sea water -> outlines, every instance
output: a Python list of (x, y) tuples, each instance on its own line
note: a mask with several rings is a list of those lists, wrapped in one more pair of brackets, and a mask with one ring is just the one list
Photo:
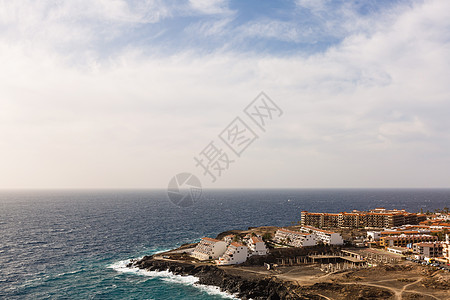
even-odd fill
[(440, 209), (450, 205), (450, 190), (441, 189), (427, 190), (284, 190), (206, 190), (203, 196), (193, 207), (179, 208), (168, 200), (165, 190), (77, 191), (0, 191), (0, 299), (224, 299), (233, 297), (213, 287), (199, 285), (196, 278), (191, 276), (177, 276), (167, 272), (154, 272), (125, 268), (129, 260), (172, 248), (182, 244), (197, 241), (204, 236), (214, 237), (222, 231), (266, 225), (287, 226), (300, 221), (301, 210), (328, 212), (348, 211), (354, 209), (365, 210), (377, 207), (404, 209), (413, 212)]

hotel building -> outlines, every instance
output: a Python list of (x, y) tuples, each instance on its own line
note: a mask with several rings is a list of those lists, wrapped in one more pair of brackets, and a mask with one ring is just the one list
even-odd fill
[(413, 213), (409, 213), (404, 210), (387, 210), (383, 208), (376, 208), (376, 209), (364, 212), (354, 210), (353, 212), (330, 213), (313, 213), (306, 211), (301, 211), (301, 224), (304, 226), (311, 226), (319, 228), (327, 227), (348, 228), (362, 228), (366, 227), (373, 228), (389, 228), (399, 226), (406, 224), (417, 224), (426, 219), (426, 216)]
[(193, 257), (199, 260), (205, 260), (216, 259), (223, 255), (227, 249), (227, 243), (223, 241), (218, 240), (207, 237), (203, 237), (195, 248), (192, 254)]
[(443, 253), (443, 243), (442, 243), (436, 242), (438, 243), (419, 243), (413, 244), (413, 252), (427, 258), (436, 257), (442, 257)]
[(252, 236), (248, 241), (247, 245), (249, 249), (250, 253), (250, 255), (265, 255), (269, 252), (268, 251), (264, 242), (261, 238), (256, 236)]
[(248, 250), (249, 250), (247, 246), (244, 245), (236, 242), (232, 242), (228, 247), (225, 253), (215, 262), (219, 265), (228, 265), (239, 264), (245, 262), (249, 256)]
[(443, 258), (446, 262), (446, 263), (450, 264), (450, 235), (448, 234), (446, 234), (446, 241), (447, 242), (443, 243)]
[(332, 245), (343, 245), (344, 243), (342, 236), (338, 233), (337, 233), (330, 231), (320, 229), (310, 226), (303, 226), (301, 229), (302, 232), (310, 233), (314, 233), (316, 235), (317, 239), (321, 241), (325, 244)]
[(399, 236), (391, 236), (381, 237), (380, 240), (380, 246), (387, 248), (388, 247), (406, 247), (409, 245), (407, 244), (412, 244), (424, 242), (433, 242), (437, 241), (438, 238), (436, 236), (426, 235), (401, 235)]
[(289, 230), (284, 228), (280, 228), (276, 233), (273, 239), (277, 243), (289, 245), (295, 247), (302, 247), (313, 246), (317, 244), (317, 236), (313, 233), (307, 233), (296, 231)]

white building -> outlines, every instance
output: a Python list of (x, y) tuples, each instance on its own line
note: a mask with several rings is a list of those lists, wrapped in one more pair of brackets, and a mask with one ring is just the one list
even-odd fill
[(232, 242), (228, 247), (226, 251), (216, 262), (219, 265), (229, 265), (238, 264), (242, 263), (246, 261), (249, 255), (248, 248), (242, 244), (234, 242)]
[(344, 243), (342, 236), (338, 233), (333, 232), (320, 229), (310, 226), (302, 226), (301, 231), (315, 234), (319, 240), (323, 242), (324, 244), (333, 245), (343, 245)]
[(446, 234), (446, 240), (443, 244), (443, 256), (447, 263), (450, 263), (450, 235), (448, 234)]
[(226, 242), (206, 237), (205, 237), (201, 239), (201, 240), (195, 248), (192, 254), (193, 257), (198, 259), (199, 260), (203, 260), (216, 259), (223, 255), (227, 249), (227, 244)]
[(264, 242), (261, 238), (256, 236), (253, 236), (249, 239), (248, 244), (247, 243), (250, 253), (250, 255), (265, 255), (269, 252), (268, 251)]
[(289, 230), (284, 228), (280, 228), (276, 233), (273, 239), (276, 242), (282, 244), (284, 243), (288, 245), (296, 247), (300, 247), (313, 246), (317, 244), (317, 238), (315, 234), (306, 233), (302, 232)]
[(381, 232), (377, 231), (367, 231), (367, 238), (372, 241), (376, 241), (380, 240), (381, 236)]
[(430, 258), (433, 257), (442, 257), (443, 253), (444, 243), (436, 242), (425, 242), (421, 243), (417, 243), (413, 244), (413, 252), (418, 254), (424, 257)]
[(408, 252), (409, 250), (408, 248), (404, 247), (398, 247), (392, 246), (394, 247), (388, 247), (385, 249), (389, 252), (396, 254), (402, 255)]
[(233, 241), (235, 237), (235, 235), (231, 234), (226, 236), (222, 239), (228, 244), (231, 244)]

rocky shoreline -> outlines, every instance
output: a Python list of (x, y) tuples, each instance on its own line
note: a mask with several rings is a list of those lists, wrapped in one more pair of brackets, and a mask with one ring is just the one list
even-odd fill
[(215, 286), (219, 287), (221, 290), (235, 295), (241, 299), (253, 299), (257, 300), (268, 299), (274, 300), (279, 299), (302, 299), (295, 294), (295, 288), (292, 284), (269, 277), (258, 278), (258, 277), (251, 278), (237, 275), (222, 268), (212, 265), (202, 265), (184, 262), (162, 260), (154, 258), (153, 256), (146, 256), (141, 259), (130, 263), (127, 267), (135, 267), (151, 271), (168, 271), (176, 275), (180, 275), (184, 276), (189, 275), (199, 278), (199, 284)]
[(257, 274), (251, 276), (246, 272), (236, 267), (225, 268), (212, 265), (207, 265), (184, 262), (164, 260), (150, 256), (146, 256), (139, 260), (131, 262), (127, 267), (144, 269), (150, 271), (168, 271), (176, 275), (187, 276), (189, 275), (197, 277), (199, 284), (219, 287), (221, 291), (232, 294), (240, 299), (246, 300), (250, 299), (257, 300), (302, 299), (317, 300), (326, 298), (323, 294), (332, 294), (338, 299), (392, 299), (395, 295), (386, 289), (355, 284), (350, 285), (333, 282), (321, 282), (306, 286), (300, 286), (292, 282), (278, 279), (273, 276), (264, 276)]
[[(132, 260), (126, 267), (143, 269), (149, 271), (168, 271), (175, 275), (198, 277), (198, 284), (218, 287), (222, 292), (226, 292), (245, 300), (252, 299), (256, 300), (269, 299), (309, 299), (313, 300), (326, 299), (344, 300), (351, 299), (384, 299), (388, 300), (401, 299), (449, 299), (450, 275), (442, 271), (413, 263), (409, 261), (401, 261), (390, 264), (381, 264), (368, 268), (339, 270), (332, 273), (325, 273), (320, 263), (295, 261), (291, 259), (317, 255), (322, 256), (341, 252), (342, 247), (319, 245), (311, 247), (295, 248), (273, 248), (268, 255), (251, 257), (243, 264), (222, 266), (194, 259), (189, 254), (197, 243), (183, 245), (176, 249), (144, 257), (138, 260)], [(267, 228), (255, 228), (261, 236)], [(232, 234), (248, 234), (248, 231), (240, 231), (235, 230)], [(227, 235), (231, 232), (220, 233), (218, 238)], [(264, 264), (270, 264), (272, 268), (268, 271)], [(357, 249), (349, 249), (353, 251), (360, 251)]]

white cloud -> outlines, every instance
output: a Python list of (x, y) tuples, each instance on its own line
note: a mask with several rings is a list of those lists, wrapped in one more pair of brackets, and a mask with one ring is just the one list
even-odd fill
[(332, 1), (328, 0), (297, 0), (296, 3), (298, 6), (304, 8), (309, 9), (315, 12), (318, 12), (326, 10), (327, 6)]
[(299, 31), (292, 23), (288, 22), (272, 20), (268, 19), (263, 19), (265, 20), (260, 20), (246, 24), (241, 27), (241, 33), (246, 36), (269, 38), (291, 42), (297, 42), (301, 40), (301, 37), (309, 34), (308, 30)]
[(229, 34), (229, 26), (233, 19), (231, 18), (225, 18), (217, 20), (209, 20), (201, 22), (198, 22), (189, 26), (185, 30), (185, 32), (192, 36), (215, 37), (222, 37)]
[[(411, 8), (391, 20), (379, 20), (375, 32), (353, 33), (341, 43), (326, 52), (307, 56), (303, 54), (286, 56), (230, 51), (202, 55), (191, 49), (167, 56), (156, 50), (131, 47), (106, 59), (97, 60), (96, 52), (80, 66), (67, 61), (65, 53), (48, 46), (49, 39), (34, 43), (32, 49), (22, 38), (4, 37), (0, 40), (0, 130), (0, 181), (4, 187), (163, 187), (175, 172), (186, 171), (201, 173), (195, 168), (192, 158), (226, 126), (259, 91), (264, 90), (286, 111), (282, 118), (274, 122), (260, 138), (214, 187), (229, 186), (279, 186), (302, 187), (367, 186), (448, 186), (450, 155), (450, 124), (446, 112), (450, 110), (449, 65), (449, 4), (441, 1), (431, 1)], [(66, 26), (54, 21), (47, 27), (61, 36), (79, 34), (82, 41), (85, 33), (98, 34), (80, 25)], [(32, 24), (45, 23), (40, 7), (32, 7), (31, 12), (18, 14), (30, 15), (29, 24), (16, 24), (24, 37), (33, 36)], [(115, 8), (106, 14), (117, 21), (125, 19)], [(226, 22), (213, 30), (221, 31)], [(16, 21), (25, 17), (9, 16)], [(429, 181), (429, 174), (433, 174), (433, 182)]]
[(320, 42), (325, 42), (331, 39), (340, 39), (345, 37), (354, 33), (364, 32), (368, 34), (375, 31), (375, 27), (380, 18), (378, 15), (365, 16), (361, 16), (356, 12), (356, 8), (347, 3), (331, 5), (331, 1), (317, 1), (301, 0), (296, 2), (297, 6), (292, 13), (291, 18), (281, 20), (268, 17), (260, 18), (249, 22), (243, 25), (239, 28), (242, 35), (297, 43), (314, 44)]
[(387, 138), (407, 138), (411, 137), (415, 139), (421, 135), (428, 135), (428, 131), (424, 123), (417, 117), (410, 121), (388, 122), (381, 124), (380, 129), (379, 127), (380, 138), (384, 139)]
[(204, 14), (222, 14), (229, 13), (231, 12), (228, 7), (228, 0), (189, 0), (189, 5), (190, 3), (191, 8)]
[(30, 47), (43, 47), (64, 49), (67, 53), (75, 49), (93, 49), (99, 40), (110, 40), (121, 35), (125, 31), (141, 24), (155, 23), (172, 15), (172, 9), (158, 0), (144, 0), (136, 1), (132, 4), (124, 0), (114, 0), (110, 1), (100, 0), (60, 1), (55, 2), (23, 0), (24, 1), (0, 1), (0, 29), (3, 33), (1, 39), (7, 42), (18, 42), (26, 44)]

